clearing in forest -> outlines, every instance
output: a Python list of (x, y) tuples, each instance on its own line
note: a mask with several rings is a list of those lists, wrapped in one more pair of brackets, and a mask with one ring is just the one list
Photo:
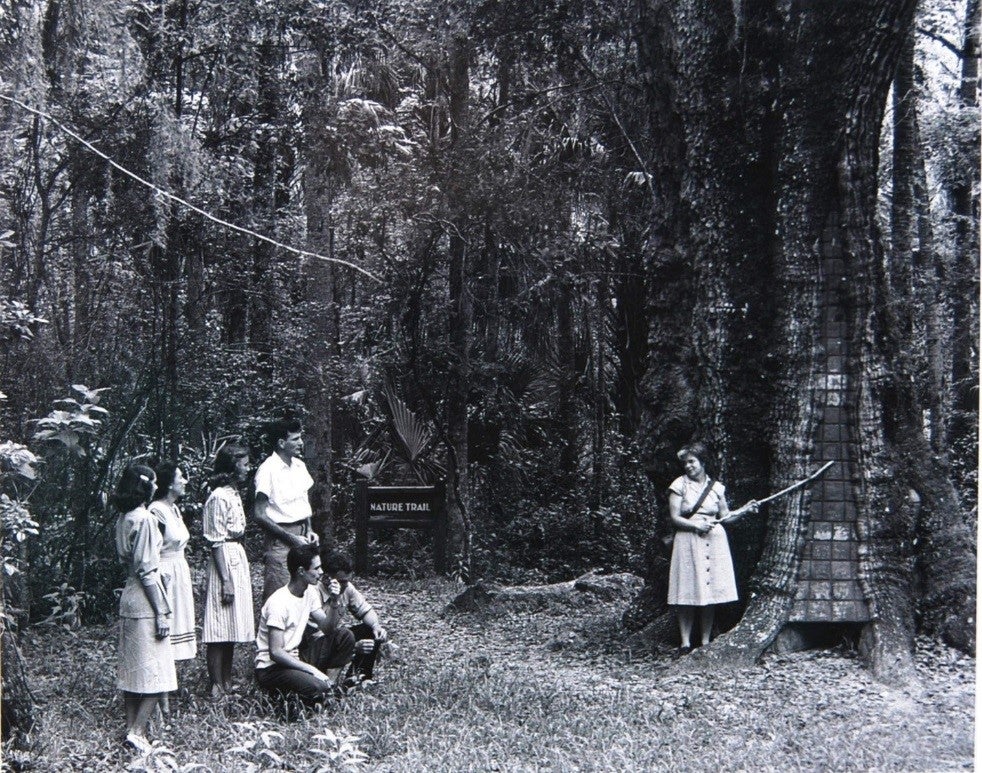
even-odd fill
[(379, 771), (462, 770), (705, 770), (709, 769), (946, 770), (973, 766), (974, 660), (925, 639), (918, 643), (917, 664), (924, 689), (906, 693), (875, 682), (846, 645), (833, 650), (767, 657), (756, 668), (727, 674), (684, 674), (673, 661), (627, 651), (618, 619), (625, 602), (580, 594), (544, 602), (517, 602), (483, 615), (445, 613), (445, 606), (460, 588), (446, 580), (411, 581), (372, 578), (359, 583), (373, 601), (398, 647), (398, 659), (381, 662), (378, 683), (349, 697), (327, 712), (289, 721), (256, 698), (251, 675), (251, 647), (239, 648), (235, 670), (242, 693), (221, 705), (205, 700), (203, 655), (180, 669), (182, 692), (173, 698), (170, 728), (153, 728), (161, 749), (147, 758), (135, 758), (121, 746), (122, 704), (115, 687), (115, 627), (91, 627), (74, 634), (60, 629), (33, 629), (23, 642), (45, 722), (34, 753), (4, 751), (11, 769), (104, 771), (116, 769), (183, 770), (336, 770), (360, 766)]

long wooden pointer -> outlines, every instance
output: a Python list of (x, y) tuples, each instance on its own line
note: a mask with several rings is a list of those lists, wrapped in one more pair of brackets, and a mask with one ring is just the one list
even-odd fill
[[(804, 486), (816, 479), (826, 472), (835, 462), (831, 460), (807, 477), (790, 485), (783, 489), (762, 499), (756, 501), (757, 506), (761, 505), (785, 495), (792, 491)], [(743, 509), (748, 506), (745, 505), (738, 510), (742, 510), (733, 520), (740, 517), (748, 511)]]

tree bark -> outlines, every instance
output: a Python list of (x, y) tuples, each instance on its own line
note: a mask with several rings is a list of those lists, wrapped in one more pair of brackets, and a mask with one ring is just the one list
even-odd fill
[[(262, 233), (275, 234), (277, 195), (277, 159), (278, 133), (276, 129), (278, 121), (277, 52), (280, 48), (271, 30), (266, 29), (258, 47), (257, 77), (258, 115), (259, 125), (253, 175), (252, 206), (252, 227)], [(257, 290), (252, 297), (249, 318), (249, 343), (254, 350), (265, 351), (270, 348), (275, 281), (271, 271), (274, 255), (272, 244), (259, 240), (253, 240), (252, 249), (251, 286)]]
[(448, 386), (446, 416), (449, 440), (452, 447), (451, 462), (448, 466), (448, 510), (451, 552), (460, 564), (462, 579), (469, 579), (470, 535), (468, 512), (468, 430), (467, 403), (470, 381), (470, 359), (472, 308), (469, 287), (469, 254), (466, 236), (468, 229), (463, 203), (466, 194), (465, 165), (469, 126), (470, 48), (467, 39), (461, 35), (452, 38), (448, 60), (450, 123), (450, 153), (449, 186), (452, 229), (449, 238), (449, 271), (448, 344), (452, 365)]
[(889, 272), (891, 297), (895, 308), (896, 318), (901, 328), (898, 332), (913, 344), (914, 297), (912, 272), (914, 235), (914, 179), (916, 124), (916, 95), (914, 87), (914, 35), (912, 29), (903, 43), (893, 84), (893, 163), (891, 209), (891, 248), (889, 252), (890, 268)]
[[(776, 374), (766, 392), (771, 419), (754, 437), (770, 449), (770, 483), (775, 490), (805, 476), (829, 447), (818, 433), (830, 405), (846, 411), (848, 434), (839, 465), (853, 476), (845, 482), (855, 506), (860, 547), (860, 577), (872, 617), (863, 645), (877, 676), (905, 681), (913, 679), (911, 586), (914, 510), (904, 505), (907, 489), (895, 481), (898, 453), (884, 406), (898, 389), (886, 365), (896, 353), (889, 341), (888, 299), (879, 283), (882, 254), (875, 218), (878, 139), (886, 98), (902, 44), (912, 23), (914, 0), (869, 0), (820, 4), (778, 2), (775, 15), (760, 7), (743, 17), (706, 0), (674, 5), (676, 29), (686, 31), (676, 73), (678, 91), (687, 90), (680, 114), (685, 131), (688, 184), (683, 179), (682, 198), (694, 214), (687, 224), (697, 256), (718, 252), (727, 264), (760, 247), (737, 225), (740, 166), (720, 145), (734, 140), (721, 129), (729, 106), (721, 90), (718, 103), (699, 103), (716, 87), (712, 80), (731, 72), (726, 46), (740, 46), (741, 31), (755, 26), (771, 44), (760, 50), (760, 87), (731, 88), (728, 98), (755, 100), (772, 93), (779, 125), (769, 130), (767, 114), (741, 106), (761, 123), (760, 137), (773, 144), (774, 178), (754, 176), (776, 227), (777, 241), (773, 279), (766, 279), (775, 310)], [(795, 599), (799, 562), (812, 505), (810, 492), (802, 489), (771, 506), (763, 551), (752, 581), (745, 613), (738, 626), (689, 659), (694, 668), (746, 665), (755, 661), (785, 625)], [(715, 307), (727, 308), (737, 277), (703, 257), (703, 266), (714, 266), (721, 280), (700, 293), (707, 324), (702, 362), (718, 361), (727, 354), (714, 348), (717, 335), (732, 343), (737, 325), (726, 326)], [(712, 385), (702, 397), (711, 436), (727, 444), (727, 398), (715, 399)], [(843, 335), (844, 364), (826, 349), (829, 319)], [(696, 73), (707, 80), (701, 96), (689, 97)], [(699, 229), (707, 214), (713, 217), (712, 229)], [(717, 406), (725, 422), (713, 431)], [(719, 23), (730, 12), (730, 30)], [(708, 193), (692, 193), (700, 184)]]
[[(961, 137), (959, 174), (950, 184), (949, 192), (955, 224), (955, 265), (952, 274), (951, 295), (953, 302), (954, 331), (952, 369), (954, 400), (951, 427), (951, 444), (961, 454), (974, 454), (977, 443), (979, 393), (978, 389), (979, 325), (979, 186), (980, 149), (976, 130)], [(980, 45), (980, 0), (966, 0), (961, 79), (959, 91), (960, 106), (966, 115), (978, 113), (978, 84)]]
[[(309, 335), (304, 362), (298, 364), (298, 370), (304, 374), (306, 420), (307, 460), (314, 482), (310, 495), (314, 516), (314, 527), (324, 542), (333, 543), (334, 523), (332, 507), (333, 467), (333, 400), (336, 389), (335, 376), (339, 343), (335, 290), (335, 269), (333, 263), (309, 258), (305, 266), (305, 305)], [(304, 62), (306, 81), (303, 114), (305, 169), (304, 174), (304, 204), (307, 227), (307, 250), (318, 254), (333, 256), (333, 228), (331, 224), (332, 180), (331, 145), (323, 130), (330, 125), (330, 110), (326, 101), (331, 93), (327, 80), (323, 48), (314, 43)]]
[(945, 271), (935, 244), (923, 145), (921, 140), (918, 115), (915, 108), (915, 134), (914, 199), (916, 211), (918, 248), (915, 254), (914, 281), (918, 307), (921, 315), (920, 326), (924, 331), (925, 343), (926, 376), (923, 391), (926, 405), (930, 411), (929, 426), (932, 451), (945, 462), (949, 459), (948, 430), (948, 419), (951, 396), (950, 377), (951, 325), (947, 322), (950, 312)]

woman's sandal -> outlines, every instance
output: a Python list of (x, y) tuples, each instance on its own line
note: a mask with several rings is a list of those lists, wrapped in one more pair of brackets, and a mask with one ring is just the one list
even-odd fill
[(142, 755), (147, 755), (153, 751), (153, 746), (147, 738), (129, 732), (125, 737), (125, 743), (131, 747)]
[(677, 660), (692, 652), (693, 648), (690, 644), (689, 646), (679, 646), (672, 654), (672, 659)]

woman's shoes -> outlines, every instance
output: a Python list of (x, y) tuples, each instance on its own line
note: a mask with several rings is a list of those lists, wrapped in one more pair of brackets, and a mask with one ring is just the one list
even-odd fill
[(693, 647), (690, 645), (685, 646), (681, 646), (675, 649), (672, 654), (672, 659), (677, 660), (692, 652)]
[(147, 738), (133, 733), (128, 733), (125, 738), (125, 743), (127, 744), (142, 755), (146, 755), (153, 751), (153, 747)]
[(228, 692), (219, 685), (213, 684), (207, 696), (207, 700), (214, 704), (219, 704), (228, 700), (229, 696)]

